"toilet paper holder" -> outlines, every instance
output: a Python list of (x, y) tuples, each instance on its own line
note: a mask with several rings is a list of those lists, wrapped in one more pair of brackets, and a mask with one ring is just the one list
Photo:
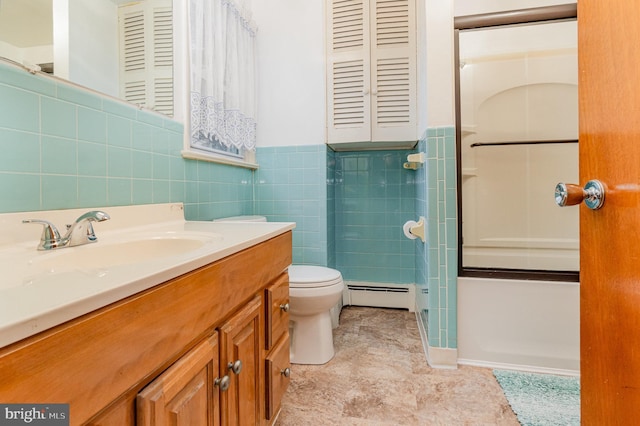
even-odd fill
[(426, 242), (425, 235), (425, 218), (421, 216), (418, 222), (412, 221), (408, 221), (404, 224), (403, 229), (404, 233), (408, 238), (413, 239), (420, 238), (423, 243)]

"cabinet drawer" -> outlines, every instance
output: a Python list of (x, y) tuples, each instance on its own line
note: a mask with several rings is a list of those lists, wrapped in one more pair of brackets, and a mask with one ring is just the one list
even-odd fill
[(269, 350), (284, 334), (288, 332), (289, 322), (288, 303), (289, 305), (289, 279), (288, 274), (284, 274), (278, 278), (274, 284), (266, 288), (265, 293), (266, 322), (265, 325), (265, 349)]
[(266, 414), (267, 420), (271, 420), (277, 413), (281, 403), (282, 398), (289, 384), (290, 380), (291, 367), (289, 354), (290, 348), (290, 342), (288, 332), (274, 347), (270, 354), (266, 358), (266, 391), (267, 401)]

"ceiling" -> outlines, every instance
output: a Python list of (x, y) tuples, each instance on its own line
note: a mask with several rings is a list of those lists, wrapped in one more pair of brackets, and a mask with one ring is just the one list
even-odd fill
[(53, 44), (52, 0), (0, 0), (0, 40), (20, 48), (25, 48), (29, 47)]

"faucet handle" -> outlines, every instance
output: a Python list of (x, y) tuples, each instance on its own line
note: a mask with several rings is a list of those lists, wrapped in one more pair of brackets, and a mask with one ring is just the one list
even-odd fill
[(38, 250), (49, 250), (58, 247), (61, 243), (61, 238), (59, 233), (55, 225), (48, 221), (39, 219), (26, 219), (21, 222), (24, 223), (33, 223), (43, 225), (43, 230), (40, 242), (38, 246)]
[(78, 217), (72, 225), (67, 225), (67, 232), (62, 239), (68, 247), (97, 242), (97, 237), (95, 234), (93, 227), (92, 222), (101, 222), (110, 219), (110, 216), (106, 213), (102, 211), (89, 211)]

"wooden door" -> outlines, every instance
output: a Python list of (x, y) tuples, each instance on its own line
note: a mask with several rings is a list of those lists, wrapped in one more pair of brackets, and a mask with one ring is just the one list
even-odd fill
[(181, 358), (137, 395), (137, 424), (148, 426), (212, 426), (220, 424), (219, 394), (218, 387), (213, 385), (218, 372), (218, 344), (217, 335), (213, 335), (199, 344), (192, 350)]
[(580, 153), (580, 182), (582, 186), (590, 179), (599, 179), (606, 187), (605, 203), (600, 210), (590, 210), (584, 205), (580, 205), (581, 253), (581, 403), (582, 423), (586, 425), (620, 425), (636, 422), (640, 407), (640, 224), (640, 78), (640, 3), (636, 0), (584, 0), (578, 2)]
[[(263, 329), (261, 325), (263, 320), (263, 309), (261, 297), (257, 296), (219, 328), (221, 349), (220, 354), (221, 370), (226, 368), (227, 372), (231, 379), (229, 390), (221, 394), (222, 416), (222, 424), (227, 425), (238, 425), (245, 426), (261, 424), (263, 418), (264, 396), (263, 359), (262, 355), (264, 344)], [(240, 360), (241, 368), (238, 372), (234, 372), (232, 366)]]

